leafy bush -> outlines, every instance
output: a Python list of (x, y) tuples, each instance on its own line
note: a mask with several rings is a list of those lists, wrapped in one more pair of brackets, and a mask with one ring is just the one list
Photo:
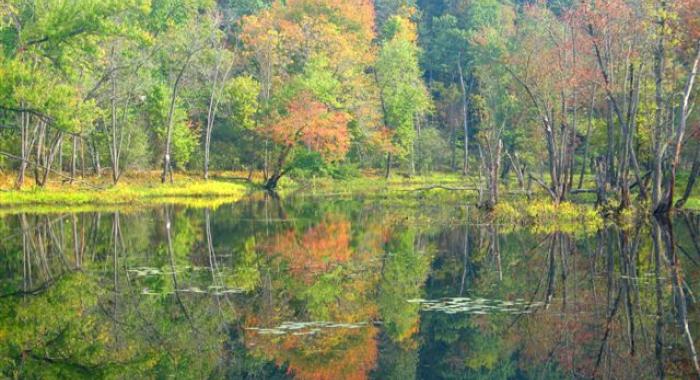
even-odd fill
[(304, 179), (315, 177), (331, 177), (335, 179), (347, 179), (361, 176), (359, 169), (355, 164), (335, 163), (330, 163), (324, 160), (319, 153), (306, 150), (302, 150), (295, 154), (294, 159), (289, 163), (293, 169), (289, 171), (292, 177)]

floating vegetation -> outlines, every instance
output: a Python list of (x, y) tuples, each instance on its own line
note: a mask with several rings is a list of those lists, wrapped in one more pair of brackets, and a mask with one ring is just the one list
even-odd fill
[(241, 293), (245, 293), (246, 291), (245, 289), (239, 288), (228, 288), (221, 286), (209, 286), (208, 288), (208, 292), (215, 295), (234, 294)]
[(256, 331), (258, 334), (265, 335), (284, 335), (289, 334), (298, 336), (305, 335), (313, 335), (318, 333), (325, 329), (356, 329), (361, 328), (367, 325), (367, 322), (351, 323), (342, 323), (322, 321), (298, 322), (289, 321), (291, 322), (283, 322), (280, 326), (269, 328), (251, 327), (247, 327), (246, 330)]
[[(220, 286), (209, 286), (206, 290), (195, 286), (187, 288), (177, 290), (178, 293), (206, 294), (220, 296), (220, 295), (245, 293), (245, 289), (235, 288), (227, 288)], [(173, 291), (157, 292), (152, 290), (148, 288), (144, 288), (140, 294), (147, 295), (170, 295), (176, 293)]]
[[(664, 281), (667, 279), (663, 276), (656, 277), (655, 273), (651, 272), (642, 272), (637, 276), (633, 276), (621, 274), (615, 276), (620, 279), (635, 282), (639, 285), (650, 286), (655, 285), (657, 280)], [(602, 273), (599, 277), (605, 277)]]
[(159, 268), (151, 267), (136, 267), (138, 268), (127, 269), (127, 272), (132, 273), (140, 277), (149, 276), (172, 275), (181, 272), (178, 270), (167, 272)]
[(450, 314), (463, 313), (481, 315), (500, 313), (519, 314), (530, 314), (534, 309), (544, 305), (542, 302), (528, 302), (521, 299), (510, 301), (480, 298), (460, 297), (444, 298), (437, 300), (413, 299), (408, 300), (409, 303), (413, 303), (420, 304), (423, 311), (435, 311)]
[(139, 277), (150, 276), (172, 275), (188, 271), (196, 272), (197, 271), (212, 271), (211, 267), (205, 266), (183, 266), (174, 268), (174, 271), (170, 270), (164, 270), (160, 268), (152, 267), (139, 267), (128, 269), (127, 268), (127, 272), (132, 273)]

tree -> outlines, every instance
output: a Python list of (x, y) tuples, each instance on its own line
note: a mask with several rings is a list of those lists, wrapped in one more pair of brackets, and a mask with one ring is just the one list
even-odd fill
[[(21, 187), (24, 182), (26, 169), (30, 164), (34, 164), (36, 184), (42, 186), (46, 183), (55, 158), (60, 155), (61, 142), (65, 134), (72, 135), (74, 140), (88, 130), (98, 113), (90, 92), (82, 86), (82, 70), (77, 69), (80, 63), (97, 59), (98, 42), (103, 37), (118, 30), (117, 19), (135, 5), (131, 2), (107, 1), (56, 2), (48, 1), (33, 2), (14, 0), (3, 5), (0, 32), (4, 37), (0, 43), (3, 47), (0, 62), (3, 87), (0, 96), (0, 110), (15, 114), (20, 133), (20, 160), (16, 186)], [(30, 158), (32, 150), (35, 155), (34, 161)], [(53, 137), (48, 136), (53, 131)]]
[(419, 50), (416, 45), (415, 27), (408, 19), (398, 16), (392, 16), (385, 26), (382, 46), (375, 67), (375, 78), (380, 94), (380, 99), (383, 118), (383, 123), (390, 141), (389, 148), (386, 154), (386, 177), (389, 177), (392, 164), (392, 156), (402, 158), (411, 154), (415, 137), (415, 119), (429, 110), (431, 105), (427, 91), (421, 79), (421, 73), (418, 63)]
[(165, 48), (161, 51), (160, 60), (160, 65), (163, 75), (162, 79), (170, 88), (170, 94), (169, 107), (165, 124), (166, 128), (163, 153), (161, 182), (165, 183), (169, 175), (172, 183), (171, 153), (173, 137), (175, 109), (179, 94), (187, 71), (196, 57), (206, 46), (212, 33), (216, 33), (216, 23), (210, 21), (213, 16), (211, 2), (204, 0), (188, 0), (190, 1), (170, 5), (165, 3), (160, 12), (172, 12), (180, 16), (178, 22), (160, 35), (162, 44)]
[(549, 183), (530, 174), (550, 195), (554, 203), (558, 204), (566, 198), (573, 181), (573, 155), (576, 142), (575, 138), (577, 109), (581, 100), (578, 96), (588, 72), (580, 65), (577, 52), (579, 42), (569, 26), (560, 20), (547, 8), (540, 5), (527, 5), (516, 25), (516, 29), (512, 41), (513, 46), (503, 60), (501, 66), (509, 75), (522, 92), (518, 95), (528, 102), (529, 116), (538, 123), (546, 146)]
[[(367, 98), (368, 76), (365, 69), (372, 59), (371, 42), (375, 35), (372, 28), (374, 17), (371, 3), (364, 1), (336, 2), (325, 0), (297, 0), (284, 3), (276, 3), (269, 9), (243, 19), (243, 31), (242, 40), (246, 44), (245, 54), (250, 57), (261, 89), (258, 131), (265, 141), (264, 168), (267, 188), (274, 188), (279, 180), (289, 169), (286, 164), (295, 144), (284, 132), (275, 137), (280, 131), (275, 128), (306, 131), (316, 129), (320, 124), (313, 120), (306, 122), (300, 119), (295, 122), (289, 108), (302, 109), (299, 98), (309, 99), (314, 103), (303, 112), (312, 115), (330, 114), (343, 115), (343, 124), (351, 123), (360, 129), (370, 118), (366, 117), (368, 106), (372, 100)], [(347, 124), (336, 130), (340, 147), (348, 142)], [(326, 156), (325, 148), (316, 143), (312, 150), (316, 149)], [(326, 119), (340, 121), (339, 117), (322, 117), (318, 120)], [(344, 155), (348, 148), (336, 149)], [(277, 156), (276, 160), (269, 159), (271, 154)], [(273, 147), (267, 142), (276, 142)]]
[(307, 149), (320, 153), (326, 160), (341, 159), (347, 152), (349, 148), (349, 137), (347, 125), (349, 119), (346, 113), (332, 110), (307, 93), (301, 93), (289, 103), (285, 115), (265, 129), (265, 135), (280, 146), (280, 151), (272, 167), (272, 173), (264, 185), (269, 190), (275, 189), (281, 177), (287, 173), (290, 168), (286, 166), (289, 156), (301, 144)]
[(145, 103), (147, 124), (152, 130), (157, 139), (161, 143), (170, 139), (170, 147), (167, 151), (171, 156), (168, 161), (173, 162), (179, 167), (184, 167), (190, 160), (198, 145), (198, 131), (193, 128), (189, 121), (184, 108), (178, 103), (173, 104), (172, 99), (175, 97), (170, 93), (171, 89), (163, 84), (154, 87), (148, 95)]

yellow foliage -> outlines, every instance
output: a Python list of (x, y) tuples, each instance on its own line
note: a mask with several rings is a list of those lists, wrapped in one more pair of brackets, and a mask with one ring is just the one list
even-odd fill
[(597, 210), (589, 205), (583, 205), (570, 202), (563, 202), (557, 205), (547, 200), (502, 202), (495, 206), (494, 215), (496, 220), (505, 223), (518, 223), (530, 226), (536, 232), (548, 233), (555, 231), (577, 233), (594, 232), (603, 226), (603, 218), (598, 214)]

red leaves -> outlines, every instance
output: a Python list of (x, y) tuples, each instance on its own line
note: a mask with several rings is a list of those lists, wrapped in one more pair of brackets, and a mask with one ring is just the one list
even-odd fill
[(272, 140), (281, 145), (292, 147), (300, 142), (308, 148), (321, 154), (326, 159), (331, 160), (343, 158), (350, 146), (350, 138), (347, 126), (349, 118), (345, 112), (337, 112), (329, 110), (327, 106), (307, 94), (302, 94), (291, 101), (287, 108), (287, 115), (269, 127), (267, 133)]
[(682, 50), (692, 50), (697, 46), (697, 42), (700, 37), (700, 0), (676, 0), (672, 5), (678, 16), (677, 20), (675, 20), (674, 27), (679, 35)]
[(331, 269), (337, 265), (347, 262), (351, 257), (353, 252), (350, 245), (351, 235), (350, 223), (346, 221), (329, 221), (308, 229), (300, 238), (294, 230), (280, 234), (273, 243), (267, 249), (271, 254), (278, 255), (288, 262), (291, 273), (304, 280), (306, 284), (311, 284), (317, 275)]

